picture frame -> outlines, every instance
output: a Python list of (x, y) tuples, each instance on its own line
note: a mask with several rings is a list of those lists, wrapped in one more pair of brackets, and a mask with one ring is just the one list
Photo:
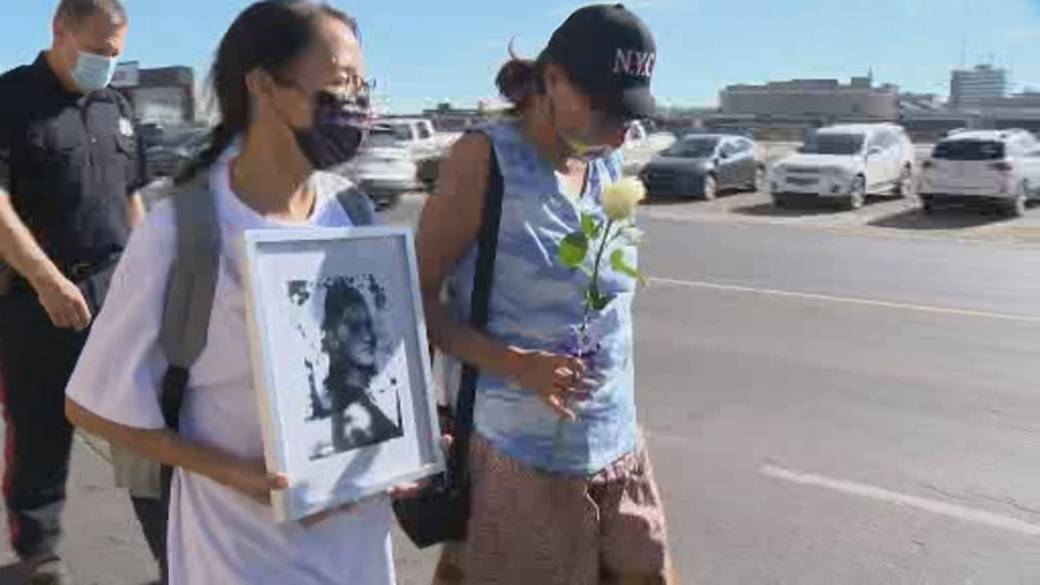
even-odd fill
[(365, 227), (246, 230), (241, 241), (241, 261), (251, 355), (267, 470), (289, 477), (289, 488), (271, 494), (275, 520), (285, 523), (384, 493), (393, 486), (434, 475), (445, 469), (440, 435), (412, 232), (408, 228)]

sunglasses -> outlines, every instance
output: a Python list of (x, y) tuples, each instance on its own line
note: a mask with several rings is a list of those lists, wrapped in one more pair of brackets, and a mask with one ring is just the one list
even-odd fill
[(341, 106), (368, 107), (371, 102), (371, 95), (376, 83), (373, 79), (364, 79), (354, 74), (346, 83), (335, 89), (322, 89), (312, 93), (295, 79), (274, 77), (275, 81), (280, 85), (292, 88), (304, 94), (309, 94), (314, 96), (315, 103), (320, 106), (337, 107)]

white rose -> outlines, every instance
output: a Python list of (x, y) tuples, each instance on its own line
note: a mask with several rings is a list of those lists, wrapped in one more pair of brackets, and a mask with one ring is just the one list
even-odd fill
[(637, 206), (645, 199), (646, 191), (644, 184), (637, 178), (625, 177), (605, 187), (601, 195), (602, 206), (607, 216), (615, 222), (627, 220), (631, 218)]

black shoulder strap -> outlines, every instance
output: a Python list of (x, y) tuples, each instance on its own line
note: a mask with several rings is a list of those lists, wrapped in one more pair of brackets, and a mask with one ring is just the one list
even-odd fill
[[(504, 182), (493, 140), (489, 136), (490, 152), (489, 172), (478, 242), (478, 253), (471, 302), (471, 325), (482, 332), (488, 323), (495, 262), (497, 255), (502, 203), (504, 195)], [(474, 405), (479, 372), (473, 365), (464, 364), (454, 417), (455, 427), (451, 473), (458, 480), (465, 482), (468, 471), (467, 458), (473, 426)]]

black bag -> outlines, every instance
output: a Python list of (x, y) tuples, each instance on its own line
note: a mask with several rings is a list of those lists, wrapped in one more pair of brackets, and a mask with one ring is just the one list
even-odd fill
[[(416, 497), (395, 501), (393, 505), (400, 526), (416, 546), (423, 548), (449, 541), (465, 541), (470, 513), (470, 500), (468, 466), (468, 452), (472, 434), (474, 401), (479, 372), (471, 365), (465, 363), (454, 413), (441, 409), (442, 430), (453, 436), (453, 446), (448, 456), (447, 471), (435, 477)], [(478, 244), (478, 252), (471, 303), (471, 326), (482, 331), (486, 328), (498, 240), (504, 185), (493, 144), (490, 153), (490, 168)]]

